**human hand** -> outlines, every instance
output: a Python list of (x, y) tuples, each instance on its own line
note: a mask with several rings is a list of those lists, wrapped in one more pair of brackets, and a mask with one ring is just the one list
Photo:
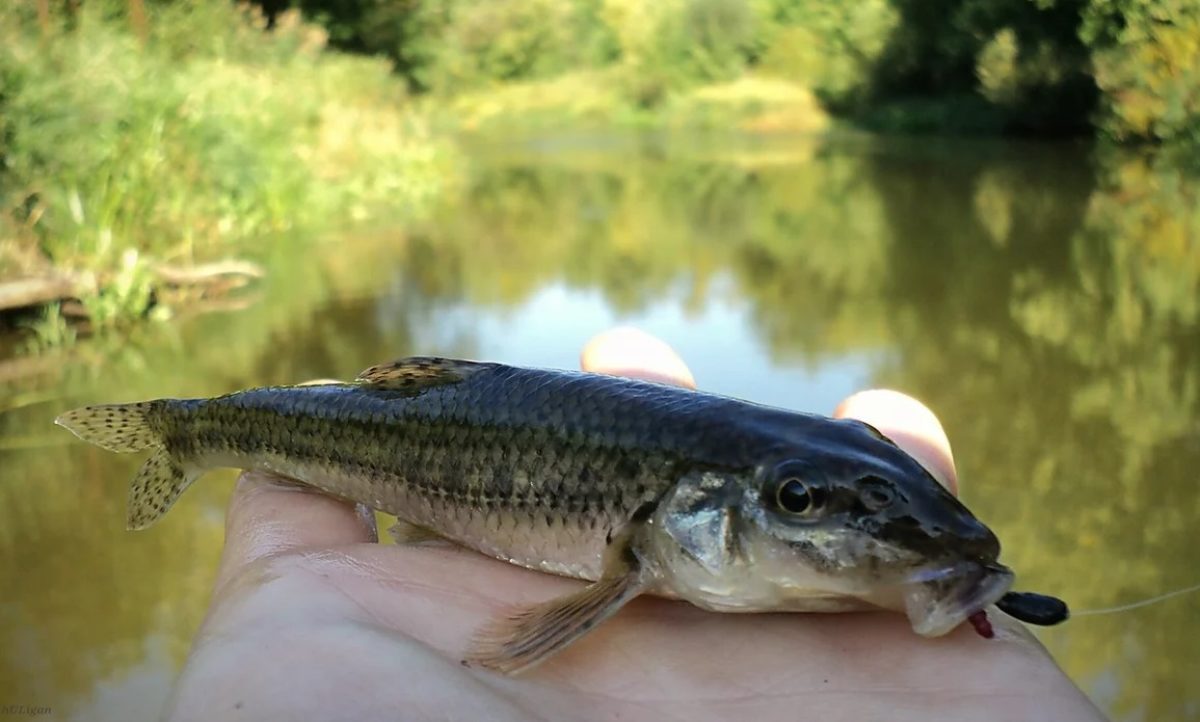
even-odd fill
[[(579, 642), (525, 675), (512, 679), (459, 664), (473, 631), (499, 614), (558, 596), (581, 583), (518, 568), (456, 547), (398, 547), (377, 545), (373, 516), (349, 504), (251, 472), (240, 478), (227, 515), (227, 539), (211, 606), (167, 709), (170, 720), (383, 719), (687, 719), (954, 720), (1091, 720), (1102, 718), (1022, 625), (991, 609), (996, 639), (982, 640), (967, 625), (938, 640), (917, 637), (903, 615), (888, 612), (840, 614), (716, 614), (679, 602), (640, 597)], [(949, 445), (935, 418), (915, 401), (895, 393), (866, 392), (847, 399), (837, 413), (870, 422), (918, 458), (952, 490), (956, 483)], [(621, 330), (598, 338), (584, 351), (584, 368), (693, 386), (690, 372), (669, 348), (645, 334)]]

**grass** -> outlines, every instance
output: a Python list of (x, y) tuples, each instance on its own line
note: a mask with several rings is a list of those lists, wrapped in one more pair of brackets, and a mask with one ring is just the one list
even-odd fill
[(729, 82), (704, 84), (681, 90), (665, 90), (651, 98), (629, 89), (622, 69), (611, 68), (575, 72), (545, 80), (503, 83), (443, 100), (435, 109), (439, 127), (479, 135), (615, 128), (642, 128), (688, 130), (730, 130), (756, 132), (807, 133), (823, 131), (830, 125), (830, 118), (807, 88), (788, 81), (749, 75)]

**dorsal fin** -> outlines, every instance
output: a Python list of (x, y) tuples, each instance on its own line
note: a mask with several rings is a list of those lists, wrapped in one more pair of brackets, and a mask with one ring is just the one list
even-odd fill
[(417, 391), (424, 388), (462, 381), (474, 373), (494, 365), (487, 363), (437, 357), (408, 357), (391, 362), (373, 366), (360, 373), (357, 378), (359, 382), (389, 389)]

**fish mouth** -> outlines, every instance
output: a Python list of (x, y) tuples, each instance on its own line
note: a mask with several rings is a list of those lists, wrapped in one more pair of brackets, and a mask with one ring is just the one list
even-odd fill
[(1002, 564), (968, 561), (946, 566), (922, 570), (911, 576), (904, 588), (905, 611), (914, 631), (921, 636), (934, 637), (948, 633), (973, 614), (996, 602), (1008, 591), (1014, 580), (1014, 573)]

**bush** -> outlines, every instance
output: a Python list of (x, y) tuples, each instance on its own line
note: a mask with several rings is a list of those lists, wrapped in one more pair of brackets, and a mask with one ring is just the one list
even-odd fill
[(1103, 131), (1118, 139), (1141, 138), (1159, 140), (1181, 139), (1200, 143), (1200, 5), (1193, 0), (1095, 0), (1085, 15), (1083, 37), (1093, 49), (1096, 82), (1103, 92), (1102, 111), (1097, 122)]
[(834, 0), (815, 0), (811, 2), (791, 2), (776, 0), (772, 16), (773, 26), (761, 66), (762, 72), (795, 81), (811, 88), (833, 108), (848, 109), (860, 106), (871, 91), (872, 71), (886, 49), (901, 20), (896, 8), (886, 0), (865, 0), (861, 2), (845, 3)]
[[(402, 2), (376, 0), (358, 5), (361, 14), (353, 31), (344, 31), (334, 37), (346, 46), (388, 55), (413, 89), (446, 95), (498, 83), (542, 78), (602, 62), (612, 58), (615, 43), (598, 17), (601, 0), (491, 0), (482, 4), (465, 0), (409, 0)], [(328, 3), (308, 0), (304, 6), (322, 6)]]

